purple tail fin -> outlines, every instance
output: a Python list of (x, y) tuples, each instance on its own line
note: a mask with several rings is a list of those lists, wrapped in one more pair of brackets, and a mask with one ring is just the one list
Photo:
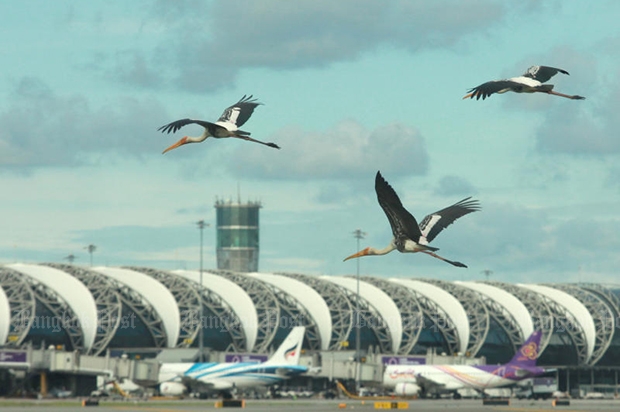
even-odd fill
[(511, 366), (524, 367), (536, 367), (536, 361), (539, 355), (540, 339), (541, 341), (542, 331), (536, 329), (524, 343), (514, 356), (509, 363)]

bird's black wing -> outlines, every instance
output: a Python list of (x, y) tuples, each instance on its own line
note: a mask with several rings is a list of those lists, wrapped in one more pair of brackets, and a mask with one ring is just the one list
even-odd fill
[(562, 69), (546, 66), (531, 66), (524, 74), (525, 77), (529, 77), (542, 83), (545, 83), (559, 72), (564, 74), (569, 75), (569, 73)]
[(478, 100), (482, 98), (483, 100), (495, 93), (506, 90), (512, 90), (517, 91), (523, 86), (518, 83), (510, 80), (498, 80), (494, 81), (490, 81), (468, 90), (468, 94), (463, 98), (470, 98)]
[(174, 133), (183, 127), (189, 124), (197, 124), (209, 130), (213, 128), (218, 126), (213, 123), (200, 120), (196, 120), (187, 118), (181, 119), (170, 123), (157, 129), (163, 133)]
[(375, 188), (377, 195), (378, 201), (385, 213), (391, 226), (394, 237), (397, 241), (401, 240), (405, 237), (414, 241), (418, 242), (421, 236), (421, 232), (415, 219), (403, 206), (398, 196), (394, 190), (377, 171), (375, 182)]
[(429, 243), (444, 229), (454, 222), (457, 219), (469, 213), (480, 210), (480, 206), (479, 201), (468, 197), (448, 207), (426, 216), (419, 225), (422, 234), (426, 237)]
[(255, 108), (262, 103), (256, 101), (252, 95), (248, 96), (244, 95), (238, 102), (225, 109), (223, 113), (217, 121), (220, 122), (232, 123), (239, 128), (250, 118)]

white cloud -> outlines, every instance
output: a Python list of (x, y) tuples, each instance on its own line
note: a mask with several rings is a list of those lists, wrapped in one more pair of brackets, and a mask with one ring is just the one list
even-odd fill
[(612, 251), (620, 247), (620, 242), (615, 234), (620, 230), (620, 221), (614, 218), (588, 219), (564, 219), (556, 218), (553, 210), (534, 209), (513, 204), (489, 204), (480, 212), (472, 215), (470, 219), (459, 221), (459, 231), (442, 241), (451, 252), (468, 254), (469, 262), (484, 262), (491, 269), (503, 274), (548, 273), (545, 281), (561, 281), (561, 272), (577, 270), (581, 266), (587, 266), (602, 273), (614, 273), (620, 260)]
[(448, 175), (442, 177), (439, 182), (435, 190), (435, 194), (441, 196), (470, 196), (475, 194), (479, 191), (469, 182), (465, 179), (459, 176)]
[(217, 89), (231, 84), (243, 68), (291, 69), (327, 66), (335, 62), (354, 60), (364, 53), (385, 45), (395, 46), (413, 52), (422, 49), (452, 47), (468, 35), (483, 32), (503, 19), (507, 9), (502, 3), (494, 0), (417, 2), (403, 1), (378, 2), (371, 0), (298, 0), (294, 2), (271, 0), (252, 2), (241, 0), (214, 2), (207, 6), (198, 2), (160, 1), (155, 2), (152, 13), (170, 28), (171, 35), (158, 49), (158, 54), (166, 54), (165, 60), (176, 70), (176, 84), (190, 91), (201, 92)]
[(166, 118), (164, 109), (160, 103), (150, 98), (137, 99), (132, 97), (120, 97), (109, 105), (93, 108), (88, 98), (83, 95), (59, 95), (38, 78), (24, 77), (17, 84), (12, 94), (10, 104), (0, 112), (0, 145), (3, 149), (0, 155), (0, 170), (25, 170), (38, 167), (57, 166), (74, 166), (92, 163), (102, 154), (139, 156), (146, 153), (159, 153), (164, 146), (163, 140), (155, 139), (159, 134), (156, 130), (158, 124), (152, 119), (162, 119)]
[(428, 168), (428, 156), (424, 139), (418, 131), (413, 128), (400, 124), (391, 124), (369, 131), (355, 121), (348, 120), (341, 122), (325, 132), (311, 132), (292, 127), (278, 131), (269, 140), (274, 141), (283, 148), (279, 151), (256, 148), (239, 147), (234, 157), (236, 161), (228, 166), (233, 174), (246, 177), (290, 180), (335, 179), (351, 179), (372, 177), (378, 169), (392, 175), (424, 175)]
[(544, 123), (539, 129), (537, 135), (537, 149), (544, 153), (563, 153), (575, 155), (593, 155), (598, 156), (617, 155), (620, 151), (620, 141), (617, 137), (617, 131), (620, 126), (620, 121), (614, 109), (620, 104), (620, 83), (616, 88), (612, 90), (609, 96), (599, 103), (595, 102), (589, 107), (568, 106), (554, 107), (548, 113)]

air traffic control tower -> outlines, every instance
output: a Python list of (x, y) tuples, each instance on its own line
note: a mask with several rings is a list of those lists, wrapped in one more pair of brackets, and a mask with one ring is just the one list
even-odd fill
[(259, 210), (261, 206), (260, 202), (249, 202), (242, 204), (240, 200), (235, 203), (231, 201), (215, 200), (217, 227), (217, 268), (240, 272), (258, 272), (259, 245)]

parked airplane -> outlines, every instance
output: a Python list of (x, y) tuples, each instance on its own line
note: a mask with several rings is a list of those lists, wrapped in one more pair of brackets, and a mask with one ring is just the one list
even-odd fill
[(245, 362), (233, 363), (162, 363), (159, 374), (160, 392), (163, 395), (180, 396), (190, 391), (199, 393), (210, 392), (217, 392), (228, 393), (233, 389), (275, 384), (291, 377), (308, 371), (307, 367), (299, 365), (299, 359), (306, 327), (294, 327), (275, 353), (266, 361), (262, 363), (249, 363)]
[(455, 390), (466, 388), (471, 388), (477, 391), (514, 384), (521, 380), (542, 374), (546, 370), (536, 366), (536, 362), (542, 331), (534, 331), (531, 335), (508, 363), (503, 365), (481, 365), (477, 366), (461, 365), (390, 365), (386, 367), (383, 379), (384, 386), (393, 387), (396, 394), (403, 396), (412, 396), (417, 395), (424, 396), (450, 392), (455, 393), (455, 397), (459, 397)]

